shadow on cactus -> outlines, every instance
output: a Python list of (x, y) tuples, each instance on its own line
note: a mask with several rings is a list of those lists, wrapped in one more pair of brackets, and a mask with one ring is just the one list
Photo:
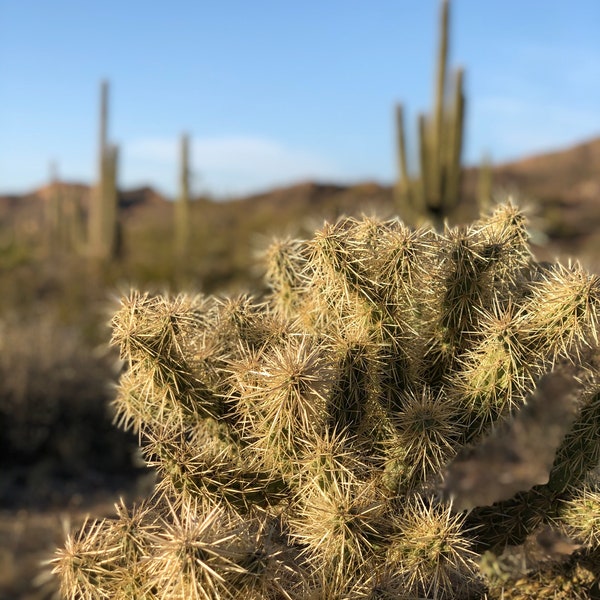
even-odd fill
[(267, 254), (267, 276), (272, 292), (268, 298), (163, 297), (131, 292), (113, 319), (113, 340), (129, 365), (114, 402), (120, 425), (138, 432), (147, 459), (160, 473), (153, 497), (130, 512), (120, 506), (118, 518), (92, 523), (69, 539), (54, 561), (66, 597), (247, 599), (454, 598), (591, 598), (600, 565), (600, 487), (594, 473), (600, 458), (600, 388), (595, 377), (600, 279), (577, 265), (538, 264), (529, 252), (525, 218), (510, 202), (468, 227), (438, 233), (431, 229), (410, 230), (397, 220), (349, 219), (326, 225), (310, 240), (277, 241)]

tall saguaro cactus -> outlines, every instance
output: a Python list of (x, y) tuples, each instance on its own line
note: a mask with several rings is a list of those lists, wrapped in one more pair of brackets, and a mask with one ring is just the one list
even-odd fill
[(100, 113), (98, 159), (98, 178), (96, 186), (91, 195), (88, 216), (89, 252), (91, 257), (103, 261), (109, 261), (117, 255), (119, 242), (118, 235), (118, 195), (117, 178), (118, 146), (108, 143), (109, 82), (104, 79), (101, 83), (100, 96)]
[(59, 182), (58, 169), (56, 164), (53, 160), (50, 164), (50, 172), (49, 183), (47, 189), (47, 196), (45, 200), (45, 233), (46, 237), (47, 251), (52, 255), (64, 246), (64, 219), (61, 214), (64, 201), (59, 191)]
[(183, 133), (180, 138), (179, 173), (179, 192), (176, 203), (175, 210), (175, 230), (174, 249), (176, 264), (181, 270), (187, 262), (187, 255), (189, 250), (190, 228), (190, 162), (189, 137), (187, 133)]
[(395, 189), (395, 194), (398, 210), (406, 219), (417, 221), (426, 219), (433, 222), (439, 229), (445, 219), (454, 209), (459, 199), (461, 162), (465, 101), (463, 90), (464, 71), (458, 68), (454, 75), (453, 88), (449, 90), (447, 71), (449, 40), (449, 0), (443, 0), (441, 8), (440, 35), (436, 75), (433, 114), (429, 116), (419, 114), (418, 125), (419, 149), (419, 177), (413, 178), (409, 175), (404, 117), (403, 105), (396, 106), (397, 151), (399, 177)]
[(115, 144), (108, 144), (105, 155), (103, 192), (104, 198), (104, 221), (105, 227), (104, 236), (104, 240), (107, 258), (116, 258), (120, 249), (120, 236), (118, 206), (118, 177), (119, 147)]

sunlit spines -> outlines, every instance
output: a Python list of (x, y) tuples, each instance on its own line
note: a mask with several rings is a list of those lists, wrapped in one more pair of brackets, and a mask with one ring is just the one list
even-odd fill
[[(394, 304), (388, 304), (388, 293), (386, 289), (393, 283), (380, 278), (375, 264), (380, 261), (379, 251), (381, 243), (380, 239), (389, 225), (374, 218), (359, 220), (345, 218), (334, 224), (325, 223), (315, 236), (307, 245), (307, 265), (304, 273), (306, 281), (306, 292), (312, 301), (311, 311), (314, 316), (315, 330), (321, 330), (343, 318), (351, 318), (354, 313), (376, 324), (382, 320), (389, 321), (395, 308)], [(329, 318), (324, 322), (325, 314)]]
[(132, 369), (139, 370), (138, 379), (151, 381), (155, 388), (150, 395), (154, 397), (161, 396), (166, 405), (192, 416), (219, 416), (222, 411), (220, 398), (202, 381), (197, 378), (193, 372), (185, 351), (187, 337), (206, 324), (205, 315), (207, 304), (203, 298), (182, 295), (172, 298), (132, 292), (129, 297), (123, 299), (121, 308), (112, 320), (113, 332), (112, 344), (120, 347), (122, 357), (130, 363)]
[(511, 302), (503, 303), (499, 300), (494, 300), (489, 308), (480, 311), (478, 338), (460, 358), (460, 377), (453, 378), (451, 394), (457, 394), (465, 408), (465, 418), (472, 435), (477, 435), (498, 419), (509, 414), (523, 403), (526, 393), (533, 389), (535, 377), (539, 375), (542, 365), (531, 356), (520, 335), (520, 326), (516, 306)]
[(219, 437), (218, 431), (206, 431), (205, 427), (215, 427), (214, 422), (208, 421), (204, 427), (201, 423), (198, 430), (179, 431), (176, 425), (148, 435), (144, 450), (150, 465), (157, 468), (161, 477), (157, 486), (174, 500), (174, 504), (179, 505), (183, 500), (200, 501), (233, 507), (239, 511), (246, 512), (253, 504), (263, 506), (271, 502), (277, 503), (286, 492), (286, 486), (277, 473), (265, 472), (259, 457), (242, 456), (239, 449), (231, 438), (227, 439), (226, 434)]
[[(411, 311), (414, 307), (416, 287), (410, 287), (417, 280), (430, 272), (429, 255), (430, 247), (426, 231), (412, 232), (397, 221), (385, 221), (365, 217), (361, 220), (343, 219), (334, 226), (326, 224), (313, 244), (313, 266), (317, 284), (312, 288), (315, 294), (323, 297), (332, 317), (338, 313), (342, 318), (366, 318), (367, 326), (391, 328), (395, 335), (411, 326)], [(317, 287), (319, 282), (331, 282), (330, 286)]]
[(386, 281), (379, 277), (376, 262), (380, 261), (379, 251), (380, 237), (387, 230), (388, 224), (373, 218), (360, 221), (353, 219), (343, 219), (335, 224), (325, 223), (312, 240), (304, 244), (305, 262), (298, 278), (299, 287), (296, 291), (301, 299), (297, 309), (300, 322), (318, 335), (326, 334), (334, 335), (344, 328), (343, 322), (363, 320), (368, 328), (381, 329), (383, 323), (393, 327), (396, 306), (387, 289), (393, 285), (393, 281)]
[[(61, 593), (66, 598), (88, 600), (98, 597), (102, 598), (102, 592), (98, 590), (98, 567), (96, 564), (93, 547), (93, 538), (101, 530), (93, 524), (92, 529), (87, 528), (86, 523), (74, 534), (68, 534), (63, 547), (58, 550), (54, 563), (53, 573), (57, 574), (60, 578)], [(102, 554), (104, 549), (102, 548), (95, 554)]]
[(336, 378), (331, 387), (327, 399), (327, 412), (330, 431), (344, 432), (348, 435), (363, 438), (363, 433), (367, 432), (366, 437), (374, 440), (376, 436), (376, 423), (373, 419), (377, 411), (378, 396), (380, 391), (379, 378), (382, 365), (380, 353), (380, 346), (369, 329), (365, 329), (345, 332), (339, 337), (333, 339), (330, 354), (335, 362)]
[[(368, 479), (370, 475), (370, 457), (365, 457), (361, 452), (361, 448), (355, 442), (355, 438), (349, 435), (347, 431), (337, 431), (331, 428), (321, 436), (307, 440), (300, 440), (305, 453), (299, 458), (295, 475), (291, 483), (293, 488), (297, 490), (307, 490), (315, 486), (327, 490), (333, 478), (337, 478), (341, 472), (348, 477), (358, 480)], [(302, 491), (298, 496), (302, 497)]]
[(297, 240), (287, 238), (274, 241), (265, 252), (264, 261), (266, 268), (265, 279), (272, 293), (273, 303), (277, 311), (286, 316), (291, 316), (298, 307), (302, 286), (301, 274), (306, 262), (303, 243)]
[(153, 536), (154, 550), (148, 568), (148, 577), (162, 598), (172, 598), (197, 600), (234, 599), (235, 595), (228, 584), (226, 578), (227, 573), (238, 568), (229, 556), (228, 546), (235, 537), (238, 525), (233, 517), (222, 508), (206, 506), (198, 502), (187, 502), (171, 509), (162, 521), (158, 530)]
[(398, 221), (391, 221), (381, 232), (378, 251), (373, 266), (375, 278), (381, 282), (379, 294), (381, 298), (382, 308), (379, 322), (372, 325), (374, 335), (381, 343), (381, 368), (380, 381), (386, 405), (393, 405), (397, 394), (408, 387), (417, 375), (420, 345), (419, 338), (426, 323), (431, 322), (432, 297), (427, 293), (432, 276), (436, 272), (435, 251), (436, 233), (425, 230), (411, 230)]
[(591, 476), (582, 486), (571, 488), (571, 493), (561, 504), (559, 510), (559, 519), (567, 528), (569, 534), (589, 548), (597, 551), (600, 547), (600, 481)]
[(457, 229), (446, 230), (446, 241), (441, 245), (440, 270), (441, 283), (440, 326), (445, 330), (451, 343), (458, 345), (462, 342), (464, 337), (470, 334), (476, 326), (478, 314), (477, 309), (493, 296), (489, 280), (488, 273), (496, 259), (495, 255), (482, 252), (480, 240), (473, 230)]
[(441, 599), (470, 598), (480, 587), (477, 577), (478, 568), (476, 563), (477, 555), (473, 549), (473, 536), (477, 533), (465, 531), (464, 523), (465, 515), (452, 513), (451, 507), (429, 502), (417, 495), (402, 502), (403, 512), (395, 517), (393, 521), (394, 529), (388, 539), (389, 546), (385, 568), (397, 573), (402, 580), (405, 591), (417, 597), (436, 598)]
[(598, 315), (600, 303), (600, 276), (586, 272), (577, 262), (566, 266), (558, 264), (545, 270), (540, 281), (534, 283), (531, 287), (530, 295), (523, 307), (523, 317), (522, 330), (524, 338), (534, 352), (544, 355), (551, 366), (559, 358), (572, 358), (576, 361), (581, 361), (581, 351), (586, 347), (598, 347)]
[(456, 453), (465, 431), (465, 425), (460, 416), (460, 406), (455, 398), (448, 397), (443, 390), (436, 392), (426, 386), (405, 392), (402, 399), (402, 405), (392, 418), (394, 433), (385, 443), (389, 459), (399, 461), (402, 466), (402, 475), (399, 482), (400, 490), (412, 490), (422, 485), (433, 476), (441, 472), (443, 468)]
[(143, 426), (148, 425), (159, 419), (161, 415), (160, 407), (153, 402), (147, 402), (151, 394), (152, 382), (148, 380), (141, 380), (137, 371), (131, 369), (122, 375), (114, 397), (111, 403), (114, 423), (126, 431), (130, 430), (137, 434), (141, 432)]
[(100, 521), (86, 522), (82, 525), (77, 534), (68, 536), (65, 545), (51, 562), (54, 566), (53, 572), (61, 577), (61, 596), (70, 600), (88, 600), (109, 599), (124, 600), (129, 597), (150, 598), (156, 597), (151, 588), (145, 568), (145, 553), (149, 546), (148, 539), (153, 530), (152, 521), (144, 523), (147, 511), (143, 509), (125, 516), (122, 505), (118, 505), (119, 515), (124, 520), (106, 519)]
[(477, 328), (480, 309), (493, 298), (493, 289), (490, 285), (489, 270), (494, 259), (480, 254), (479, 241), (475, 233), (468, 229), (447, 229), (444, 236), (438, 238), (436, 263), (427, 287), (428, 295), (423, 299), (425, 322), (421, 332), (419, 377), (435, 386), (439, 385), (447, 374), (456, 368), (458, 359), (467, 347)]
[(214, 323), (215, 332), (221, 339), (223, 343), (223, 349), (229, 362), (234, 357), (240, 340), (243, 340), (245, 344), (258, 349), (270, 343), (276, 342), (282, 336), (286, 334), (287, 322), (271, 310), (270, 306), (247, 295), (241, 295), (236, 297), (218, 299), (215, 306)]
[(328, 480), (321, 480), (321, 485), (303, 487), (295, 501), (298, 505), (295, 514), (290, 520), (291, 538), (304, 547), (303, 554), (306, 559), (308, 568), (314, 572), (323, 569), (327, 572), (322, 574), (337, 586), (347, 586), (369, 570), (381, 539), (382, 524), (385, 514), (385, 502), (372, 483), (359, 481), (351, 473), (344, 471), (333, 472)]
[(229, 547), (229, 558), (237, 566), (237, 570), (231, 570), (226, 577), (235, 591), (236, 597), (251, 600), (299, 600), (306, 597), (306, 576), (299, 564), (298, 556), (299, 550), (287, 544), (286, 533), (282, 527), (281, 516), (256, 511), (240, 525), (236, 537)]
[(143, 504), (139, 506), (127, 507), (122, 499), (115, 505), (116, 511), (116, 516), (103, 522), (107, 530), (107, 538), (110, 542), (112, 551), (120, 557), (118, 567), (115, 571), (113, 579), (114, 586), (111, 591), (111, 597), (120, 600), (134, 597), (153, 598), (155, 591), (151, 589), (147, 574), (148, 558), (152, 551), (151, 536), (156, 533), (159, 516), (159, 511), (154, 507), (148, 504)]
[(406, 317), (404, 311), (418, 308), (414, 305), (419, 293), (419, 284), (430, 275), (436, 248), (436, 233), (423, 229), (413, 230), (399, 221), (392, 221), (380, 232), (374, 264), (376, 278), (382, 287), (381, 296), (388, 305), (400, 307), (402, 317)]
[(343, 219), (334, 224), (325, 223), (321, 229), (316, 231), (313, 240), (309, 241), (308, 252), (308, 260), (312, 269), (326, 285), (335, 290), (336, 294), (342, 297), (348, 296), (352, 291), (356, 291), (356, 287), (360, 279), (359, 266), (355, 260), (348, 242), (348, 230), (354, 222), (350, 219)]
[(347, 243), (353, 268), (356, 287), (359, 296), (365, 299), (369, 307), (377, 313), (389, 313), (391, 307), (387, 304), (386, 289), (391, 282), (380, 276), (378, 265), (380, 258), (381, 240), (388, 230), (391, 224), (372, 217), (364, 217), (361, 219), (350, 223), (347, 236)]
[(150, 360), (181, 359), (180, 337), (186, 331), (193, 331), (204, 324), (202, 318), (208, 306), (207, 301), (201, 296), (192, 297), (182, 294), (172, 298), (157, 295), (153, 296), (147, 293), (142, 294), (132, 289), (129, 296), (122, 298), (120, 310), (116, 313), (111, 322), (113, 332), (112, 343), (120, 348), (122, 357), (131, 361)]
[(303, 308), (314, 331), (324, 333), (331, 331), (342, 318), (358, 310), (364, 312), (368, 301), (360, 296), (359, 289), (360, 273), (361, 269), (349, 240), (349, 232), (353, 225), (353, 220), (344, 219), (334, 224), (326, 223), (316, 232), (314, 238), (307, 243), (307, 262), (302, 275), (305, 279), (307, 300)]
[(481, 238), (485, 253), (494, 255), (496, 260), (493, 266), (494, 283), (499, 289), (515, 291), (517, 284), (522, 284), (523, 270), (532, 262), (532, 254), (529, 245), (529, 234), (527, 228), (527, 218), (522, 210), (509, 201), (496, 207), (494, 211), (473, 224), (473, 228)]
[(258, 456), (262, 456), (266, 466), (277, 470), (287, 476), (291, 476), (299, 456), (304, 452), (303, 445), (306, 440), (315, 439), (323, 434), (327, 422), (326, 411), (326, 399), (336, 374), (325, 347), (304, 334), (291, 334), (283, 345), (273, 344), (260, 355), (260, 366), (251, 359), (233, 370), (234, 387), (238, 390), (237, 411), (244, 436)]

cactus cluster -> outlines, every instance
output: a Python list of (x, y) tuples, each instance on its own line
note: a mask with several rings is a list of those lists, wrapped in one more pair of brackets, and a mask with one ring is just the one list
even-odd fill
[(452, 89), (449, 95), (447, 71), (449, 36), (449, 0), (443, 0), (441, 4), (440, 30), (434, 101), (432, 115), (420, 114), (418, 118), (418, 153), (419, 177), (414, 178), (409, 175), (404, 122), (404, 109), (400, 103), (396, 107), (397, 156), (399, 176), (394, 192), (399, 213), (406, 219), (413, 221), (428, 219), (440, 227), (446, 218), (451, 215), (456, 207), (456, 201), (460, 196), (461, 161), (465, 107), (465, 96), (463, 90), (464, 69), (460, 68), (456, 70)]
[(600, 388), (595, 376), (600, 280), (577, 264), (538, 264), (529, 251), (525, 218), (509, 203), (465, 228), (411, 229), (398, 220), (345, 218), (322, 227), (310, 240), (281, 239), (266, 252), (268, 297), (155, 296), (132, 291), (113, 318), (113, 339), (127, 363), (115, 401), (118, 424), (138, 432), (145, 458), (159, 473), (153, 497), (130, 509), (120, 503), (117, 518), (89, 523), (70, 537), (53, 562), (66, 598), (144, 598), (251, 599), (590, 598), (600, 564), (600, 487), (593, 475), (600, 458)]

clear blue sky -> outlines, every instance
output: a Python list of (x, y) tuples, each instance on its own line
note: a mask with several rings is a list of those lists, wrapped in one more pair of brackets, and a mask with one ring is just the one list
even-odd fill
[[(0, 192), (27, 191), (48, 181), (50, 161), (55, 161), (61, 178), (89, 182), (95, 175), (100, 80), (105, 77), (111, 81), (109, 137), (121, 147), (120, 180), (122, 187), (148, 183), (169, 194), (176, 190), (177, 140), (182, 130), (191, 133), (195, 190), (230, 196), (306, 179), (346, 182), (374, 179), (388, 184), (395, 176), (393, 106), (400, 100), (407, 106), (409, 131), (414, 132), (416, 114), (431, 107), (439, 8), (439, 0), (172, 0), (168, 2), (129, 0), (0, 0)], [(477, 162), (486, 151), (497, 162), (562, 147), (600, 134), (600, 0), (451, 0), (451, 66), (465, 66), (468, 104), (465, 157), (467, 163)]]

